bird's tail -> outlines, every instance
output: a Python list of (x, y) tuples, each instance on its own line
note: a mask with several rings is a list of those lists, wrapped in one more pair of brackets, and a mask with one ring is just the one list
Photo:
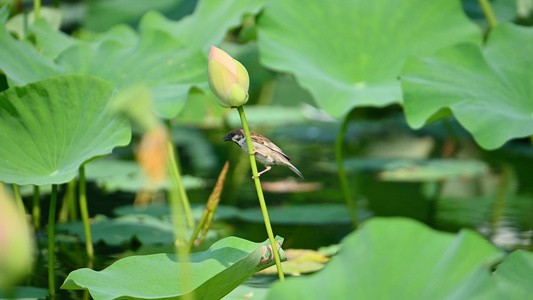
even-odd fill
[(295, 166), (290, 163), (288, 163), (288, 167), (299, 176), (303, 179), (304, 179), (303, 175), (302, 174)]

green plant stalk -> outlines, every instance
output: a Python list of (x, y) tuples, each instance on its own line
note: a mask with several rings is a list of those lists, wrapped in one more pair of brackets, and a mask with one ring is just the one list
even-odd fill
[[(179, 171), (176, 164), (175, 160), (175, 156), (173, 155), (174, 149), (173, 145), (171, 141), (167, 141), (168, 152), (169, 156), (168, 163), (168, 170), (172, 185), (170, 196), (169, 196), (171, 212), (174, 224), (174, 235), (177, 242), (178, 240), (177, 246), (182, 245), (187, 236), (186, 227), (183, 216), (184, 214), (183, 207), (184, 209), (182, 194), (178, 190), (180, 189), (178, 183)], [(183, 254), (188, 254), (187, 247), (181, 247), (183, 248), (178, 247), (177, 251)]]
[(49, 211), (48, 226), (48, 274), (49, 292), (51, 296), (55, 296), (55, 278), (54, 273), (55, 257), (54, 253), (55, 239), (55, 214), (57, 203), (57, 185), (53, 183), (52, 187), (50, 205)]
[[(533, 236), (530, 238), (529, 251), (533, 252)], [(532, 148), (533, 146), (533, 135), (531, 136), (530, 137), (530, 141)]]
[(34, 188), (32, 202), (32, 208), (33, 224), (36, 229), (40, 229), (40, 216), (41, 212), (40, 207), (40, 191), (39, 186), (35, 185)]
[(86, 250), (88, 258), (88, 265), (92, 266), (94, 255), (94, 251), (90, 226), (86, 192), (86, 185), (84, 165), (79, 167), (79, 203), (82, 222), (83, 224), (86, 243)]
[[(184, 213), (183, 208), (184, 208), (182, 195), (179, 191), (179, 186), (178, 181), (179, 173), (175, 160), (173, 143), (169, 140), (167, 143), (169, 157), (168, 162), (168, 171), (171, 178), (172, 185), (169, 193), (169, 197), (175, 242), (175, 251), (180, 264), (184, 268), (180, 270), (179, 277), (183, 285), (184, 291), (192, 290), (192, 285), (190, 281), (191, 270), (190, 269), (187, 243), (185, 241), (187, 234), (186, 224), (183, 217)], [(190, 300), (194, 299), (193, 292), (182, 295), (182, 299)]]
[(76, 192), (77, 178), (72, 179), (67, 185), (67, 187), (59, 214), (57, 222), (60, 223), (65, 223), (69, 221), (69, 220), (73, 221), (77, 220), (77, 206), (76, 202), (77, 200), (76, 196)]
[(509, 190), (511, 180), (512, 176), (512, 168), (510, 164), (504, 164), (503, 169), (502, 176), (499, 184), (493, 209), (493, 213), (491, 225), (491, 230), (490, 234), (491, 238), (495, 236), (498, 225), (502, 218), (504, 211), (506, 200)]
[(341, 187), (352, 221), (354, 228), (357, 228), (358, 224), (356, 208), (352, 198), (346, 172), (344, 168), (342, 151), (343, 149), (343, 144), (349, 120), (349, 114), (344, 119), (339, 132), (337, 136), (335, 147), (335, 155), (337, 164), (339, 180), (341, 185)]
[(487, 21), (490, 29), (494, 28), (497, 24), (497, 21), (495, 15), (491, 6), (489, 0), (478, 0), (479, 3)]
[(182, 182), (180, 168), (178, 164), (179, 158), (179, 154), (176, 149), (174, 149), (172, 141), (171, 129), (171, 125), (170, 120), (167, 119), (166, 122), (167, 127), (169, 136), (169, 141), (173, 151), (169, 152), (170, 157), (172, 162), (175, 166), (172, 166), (173, 172), (175, 168), (176, 175), (175, 178), (179, 193), (181, 197), (187, 220), (187, 225), (190, 229), (195, 227), (194, 220), (192, 214), (189, 200), (185, 189)]
[(195, 240), (202, 228), (203, 228), (208, 216), (207, 214), (203, 214), (199, 222), (196, 226), (192, 235), (188, 242), (187, 249), (187, 250), (189, 253), (191, 252), (194, 245)]
[(211, 225), (212, 225), (213, 219), (219, 204), (220, 198), (226, 178), (229, 167), (229, 163), (227, 160), (218, 177), (217, 181), (207, 201), (206, 206), (203, 212), (202, 216), (189, 241), (188, 246), (188, 251), (190, 252), (200, 231), (203, 229), (202, 235), (200, 239), (200, 243), (203, 242)]
[(247, 121), (243, 106), (237, 107), (245, 135), (250, 159), (251, 167), (254, 178), (255, 185), (258, 197), (266, 228), (267, 233), (271, 246), (277, 268), (278, 274), (280, 281), (284, 281), (284, 275), (282, 267), (279, 253), (277, 249), (276, 244), (268, 214), (267, 208), (262, 189), (258, 174), (257, 164), (256, 163), (255, 156), (253, 153), (253, 147), (251, 139), (250, 132)]
[(20, 192), (19, 186), (16, 184), (12, 184), (14, 195), (17, 205), (18, 209), (22, 216), (25, 216), (26, 214), (24, 205)]
[(40, 15), (41, 0), (34, 0), (34, 8), (35, 20), (39, 19)]
[(77, 182), (75, 178), (67, 184), (67, 192), (69, 195), (68, 199), (69, 203), (68, 210), (69, 208), (69, 219), (72, 221), (77, 221), (78, 219), (78, 209), (76, 200), (75, 196), (76, 188), (76, 184)]

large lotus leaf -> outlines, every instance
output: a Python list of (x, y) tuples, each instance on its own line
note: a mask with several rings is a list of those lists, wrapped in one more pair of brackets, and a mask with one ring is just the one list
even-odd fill
[(255, 14), (263, 7), (263, 0), (238, 0), (216, 1), (200, 0), (197, 5), (193, 14), (189, 15), (178, 21), (172, 21), (167, 19), (158, 12), (149, 12), (143, 18), (140, 25), (140, 29), (156, 28), (167, 32), (176, 38), (182, 41), (190, 47), (200, 49), (207, 52), (211, 46), (219, 44), (223, 39), (227, 31), (240, 25), (245, 14)]
[(130, 47), (134, 47), (138, 42), (138, 34), (130, 27), (123, 24), (117, 25), (102, 33), (96, 33), (81, 29), (78, 30), (75, 37), (69, 35), (59, 30), (53, 28), (45, 20), (39, 19), (28, 28), (28, 35), (31, 35), (35, 41), (35, 45), (43, 55), (55, 59), (61, 52), (75, 44), (82, 43), (89, 43), (93, 48), (105, 41), (112, 40), (125, 46)]
[[(92, 240), (95, 242), (103, 242), (108, 245), (117, 246), (131, 242), (134, 238), (143, 245), (164, 244), (172, 244), (174, 240), (173, 227), (171, 221), (165, 221), (148, 215), (134, 214), (111, 219), (104, 216), (97, 215), (91, 223)], [(72, 235), (78, 236), (81, 242), (85, 242), (84, 228), (82, 222), (63, 223), (56, 225), (57, 230), (63, 230)], [(208, 236), (208, 240), (212, 240), (218, 235), (214, 232), (209, 230)], [(191, 229), (189, 236), (193, 233)]]
[[(26, 34), (27, 27), (35, 22), (35, 12), (33, 9), (32, 11), (19, 13), (11, 18), (6, 22), (6, 26), (9, 31), (14, 33), (17, 37), (21, 38), (25, 36)], [(62, 19), (62, 14), (61, 10), (53, 8), (46, 7), (42, 7), (40, 10), (39, 19), (49, 23), (53, 28), (59, 29)]]
[[(170, 218), (171, 214), (169, 205), (163, 204), (151, 204), (149, 205), (137, 205), (133, 206), (131, 205), (121, 206), (114, 209), (113, 213), (118, 216), (123, 216), (131, 214), (143, 214), (152, 216), (158, 218)], [(237, 217), (241, 212), (239, 209), (233, 206), (223, 205), (218, 205), (214, 219), (217, 220), (223, 220)], [(200, 220), (205, 209), (207, 205), (199, 204), (191, 204), (191, 214), (195, 220)]]
[(528, 53), (533, 53), (533, 29), (510, 24), (500, 24), (491, 31), (486, 47), (482, 50), (477, 46), (470, 44), (455, 45), (441, 50), (431, 57), (421, 58), (412, 58), (407, 61), (401, 75), (404, 94), (404, 104), (407, 121), (413, 128), (419, 128), (425, 124), (452, 112), (459, 122), (471, 133), (478, 144), (487, 149), (496, 149), (510, 139), (529, 136), (533, 134), (533, 70), (533, 57)]
[[(489, 2), (496, 18), (499, 22), (510, 22), (514, 20), (520, 16), (525, 17), (529, 14), (526, 13), (529, 0), (524, 1), (510, 0), (495, 0)], [(483, 11), (483, 8), (478, 0), (461, 0), (465, 13), (478, 24), (481, 23), (484, 27), (488, 27), (487, 20), (486, 16)], [(523, 2), (521, 6), (519, 2)]]
[[(251, 126), (289, 126), (297, 124), (307, 123), (311, 120), (305, 115), (304, 109), (296, 107), (276, 106), (251, 106), (246, 108), (246, 114)], [(226, 123), (232, 128), (241, 127), (241, 123), (240, 118), (237, 112), (228, 114), (227, 115)]]
[[(270, 207), (269, 209), (270, 221), (275, 224), (311, 224), (315, 225), (328, 224), (346, 224), (351, 222), (351, 219), (345, 205), (333, 204), (310, 204), (308, 205), (298, 205), (292, 206)], [(257, 208), (245, 209), (238, 217), (249, 222), (263, 222), (261, 210)]]
[(362, 225), (360, 229), (349, 235), (343, 242), (339, 254), (331, 259), (324, 269), (315, 274), (299, 278), (288, 278), (285, 283), (275, 283), (267, 299), (444, 299), (497, 299), (492, 297), (496, 291), (491, 278), (490, 266), (503, 256), (503, 253), (475, 232), (463, 229), (459, 234), (442, 233), (429, 228), (422, 224), (410, 219), (398, 218), (373, 218)]
[(200, 52), (187, 49), (177, 41), (167, 34), (161, 31), (150, 30), (143, 33), (137, 45), (133, 48), (114, 41), (105, 41), (94, 50), (87, 45), (81, 45), (69, 48), (59, 56), (59, 61), (65, 68), (66, 72), (90, 74), (107, 80), (116, 84), (119, 89), (141, 83), (145, 84), (153, 88), (156, 113), (163, 117), (172, 117), (181, 109), (185, 102), (188, 91), (193, 84), (205, 84), (207, 76), (205, 67), (206, 59)]
[(398, 76), (405, 59), (412, 55), (428, 55), (442, 47), (464, 41), (481, 42), (481, 33), (478, 27), (465, 17), (459, 1), (447, 0), (409, 0), (401, 1), (377, 0), (373, 1), (359, 0), (336, 1), (334, 6), (327, 1), (315, 0), (296, 1), (275, 0), (266, 2), (264, 11), (258, 22), (258, 39), (261, 62), (268, 67), (280, 71), (294, 73), (299, 83), (311, 93), (320, 107), (336, 118), (343, 116), (356, 106), (382, 106), (403, 101)]
[(132, 47), (113, 40), (106, 40), (94, 48), (87, 44), (77, 44), (63, 51), (58, 58), (58, 63), (64, 67), (64, 72), (88, 74), (101, 78), (113, 83), (120, 89), (129, 87), (138, 84), (143, 84), (153, 88), (155, 112), (162, 117), (169, 118), (177, 114), (183, 106), (190, 87), (196, 84), (205, 84), (207, 79), (206, 68), (206, 57), (198, 51), (191, 50), (163, 31), (155, 30), (147, 30), (142, 33), (136, 46)]
[(49, 295), (49, 291), (46, 289), (28, 286), (21, 286), (15, 287), (11, 290), (9, 288), (5, 289), (0, 288), (0, 299), (24, 300), (42, 299), (46, 299)]
[(29, 43), (18, 41), (7, 31), (5, 23), (9, 10), (5, 4), (0, 10), (0, 69), (8, 78), (10, 85), (23, 85), (49, 77), (62, 74), (60, 68), (54, 64), (52, 60), (40, 55), (38, 51)]
[[(228, 237), (213, 244), (207, 251), (192, 254), (188, 256), (188, 263), (180, 263), (174, 255), (164, 254), (141, 256), (134, 256), (122, 259), (102, 271), (97, 272), (86, 268), (74, 271), (69, 274), (61, 288), (66, 289), (88, 289), (93, 298), (102, 300), (111, 299), (177, 299), (182, 295), (194, 293), (194, 299), (220, 299), (238, 286), (255, 273), (273, 264), (273, 260), (267, 263), (264, 258), (270, 258), (269, 242), (255, 243), (235, 237)], [(280, 249), (280, 255), (285, 259), (284, 253)], [(276, 241), (282, 242), (282, 238), (276, 238)], [(189, 283), (190, 289), (184, 284)]]
[[(142, 190), (156, 191), (162, 189), (169, 189), (172, 185), (168, 179), (159, 185), (151, 183), (139, 165), (134, 161), (126, 161), (114, 159), (99, 159), (86, 164), (86, 180), (96, 182), (97, 186), (109, 193), (119, 191), (135, 193)], [(186, 189), (201, 188), (205, 185), (202, 179), (188, 175), (182, 175), (183, 184)]]
[(230, 293), (223, 298), (223, 300), (244, 300), (242, 299), (251, 300), (261, 300), (266, 299), (267, 294), (269, 290), (268, 288), (243, 284), (238, 287)]
[(83, 23), (83, 28), (93, 31), (104, 31), (115, 25), (124, 23), (135, 26), (147, 10), (157, 10), (163, 12), (168, 16), (178, 19), (186, 15), (191, 13), (197, 1), (185, 0), (160, 0), (156, 1), (136, 0), (115, 0), (111, 1), (105, 0), (92, 0), (84, 3), (87, 9)]
[(533, 278), (533, 253), (526, 251), (517, 251), (510, 254), (498, 267), (494, 273), (494, 278), (495, 278), (503, 298), (514, 299), (529, 299), (533, 294), (533, 285), (531, 285), (531, 278)]
[(43, 185), (64, 183), (73, 179), (76, 175), (79, 167), (87, 160), (110, 153), (114, 147), (127, 145), (130, 141), (131, 133), (129, 122), (123, 118), (109, 112), (108, 105), (115, 89), (111, 84), (96, 78), (84, 75), (66, 75), (47, 79), (19, 87), (14, 87), (0, 93), (0, 139), (2, 143), (0, 150), (0, 180), (10, 183)]
[(36, 45), (39, 49), (39, 53), (51, 59), (54, 59), (64, 50), (80, 41), (64, 33), (56, 28), (53, 28), (45, 19), (39, 19), (28, 28), (28, 35), (34, 37)]
[(477, 160), (459, 159), (429, 159), (425, 160), (407, 159), (386, 159), (367, 158), (363, 159), (347, 159), (344, 163), (349, 172), (355, 170), (359, 172), (363, 171), (376, 173), (378, 179), (386, 181), (415, 182), (433, 182), (445, 180), (465, 180), (482, 176), (488, 172), (488, 165), (482, 161)]

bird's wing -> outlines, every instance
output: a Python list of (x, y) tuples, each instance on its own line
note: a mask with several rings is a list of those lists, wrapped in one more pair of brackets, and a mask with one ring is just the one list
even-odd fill
[[(290, 160), (290, 158), (277, 146), (265, 137), (262, 136), (256, 133), (251, 133), (251, 137), (253, 142), (261, 145), (264, 147), (268, 148), (273, 151), (277, 152), (282, 155), (288, 160)], [(261, 150), (259, 149), (255, 149), (259, 152)]]

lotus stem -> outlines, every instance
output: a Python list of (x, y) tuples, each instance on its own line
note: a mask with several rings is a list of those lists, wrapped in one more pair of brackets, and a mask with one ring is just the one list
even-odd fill
[(51, 296), (55, 296), (55, 277), (54, 273), (55, 257), (54, 253), (55, 251), (55, 214), (57, 203), (57, 185), (53, 183), (52, 187), (50, 205), (49, 209), (48, 228), (48, 274), (49, 292)]
[(32, 204), (32, 208), (33, 224), (36, 229), (40, 229), (40, 216), (41, 212), (40, 207), (40, 190), (39, 186), (35, 185), (34, 188), (33, 193)]
[(267, 232), (268, 237), (271, 245), (280, 281), (284, 281), (284, 275), (282, 267), (279, 253), (277, 249), (275, 240), (273, 232), (269, 218), (267, 208), (258, 174), (257, 166), (254, 154), (253, 153), (253, 147), (251, 139), (250, 132), (247, 121), (243, 106), (238, 106), (238, 110), (245, 135), (250, 159), (251, 167), (254, 178), (255, 185), (257, 193)]
[(86, 249), (87, 254), (88, 258), (88, 264), (91, 268), (94, 256), (94, 251), (90, 226), (86, 192), (86, 185), (84, 165), (79, 167), (79, 199), (80, 211), (84, 229)]
[(335, 155), (337, 164), (339, 180), (341, 185), (341, 187), (352, 221), (354, 228), (357, 228), (358, 224), (356, 208), (352, 198), (346, 172), (344, 167), (343, 160), (343, 148), (344, 140), (349, 120), (349, 114), (344, 119), (339, 132), (337, 136), (335, 147)]
[(77, 201), (76, 194), (77, 179), (75, 178), (69, 182), (68, 181), (67, 187), (59, 214), (58, 219), (58, 223), (64, 223), (70, 221), (68, 220), (74, 221), (78, 219), (78, 215), (77, 208), (78, 206), (76, 202)]
[(478, 0), (479, 3), (487, 21), (489, 25), (489, 28), (492, 29), (497, 25), (497, 21), (494, 13), (490, 3), (488, 0)]
[(190, 252), (200, 231), (203, 229), (202, 237), (200, 239), (200, 244), (202, 243), (212, 223), (216, 210), (218, 207), (221, 195), (229, 166), (229, 162), (226, 161), (214, 187), (212, 192), (209, 197), (205, 208), (201, 218), (194, 231), (189, 241), (188, 246), (188, 251)]
[(498, 187), (496, 196), (496, 200), (494, 204), (493, 211), (490, 236), (492, 239), (496, 234), (497, 228), (502, 218), (504, 211), (506, 200), (509, 193), (509, 189), (512, 177), (512, 168), (510, 164), (504, 164), (503, 168), (500, 181)]
[[(188, 248), (186, 242), (187, 230), (184, 215), (184, 207), (182, 195), (179, 191), (180, 188), (178, 182), (179, 173), (176, 164), (174, 153), (174, 147), (171, 141), (167, 141), (168, 155), (168, 170), (171, 181), (171, 187), (169, 193), (169, 203), (171, 211), (175, 243), (175, 247), (176, 257), (180, 264), (183, 268), (179, 274), (177, 274), (182, 282), (183, 287), (185, 291), (192, 290), (192, 284), (190, 281), (191, 273), (188, 254), (189, 254)], [(182, 295), (182, 298), (186, 300), (190, 300), (194, 299), (193, 292)]]
[(41, 1), (42, 0), (34, 0), (34, 12), (35, 20), (39, 19), (40, 15)]
[(21, 215), (24, 216), (26, 215), (24, 204), (20, 193), (20, 189), (18, 185), (16, 184), (12, 184), (14, 195), (17, 205), (18, 208)]
[(188, 228), (195, 228), (194, 220), (192, 214), (189, 200), (181, 178), (181, 172), (179, 164), (179, 154), (176, 149), (174, 149), (172, 141), (171, 129), (171, 125), (170, 120), (166, 120), (167, 128), (168, 130), (169, 142), (172, 147), (172, 151), (169, 151), (169, 153), (172, 164), (170, 167), (172, 168), (172, 172), (175, 174), (174, 179), (177, 185), (181, 200), (185, 213)]

